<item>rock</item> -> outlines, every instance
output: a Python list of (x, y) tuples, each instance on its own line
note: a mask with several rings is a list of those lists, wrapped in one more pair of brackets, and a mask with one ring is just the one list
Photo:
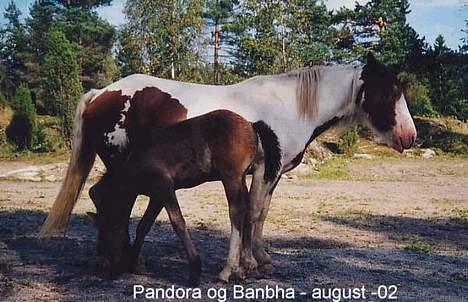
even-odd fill
[(363, 159), (368, 160), (374, 159), (374, 156), (373, 156), (369, 154), (363, 154), (357, 153), (353, 155), (353, 158), (359, 159)]
[(435, 156), (436, 156), (436, 152), (431, 149), (422, 149), (421, 152), (421, 157), (425, 159), (429, 159)]

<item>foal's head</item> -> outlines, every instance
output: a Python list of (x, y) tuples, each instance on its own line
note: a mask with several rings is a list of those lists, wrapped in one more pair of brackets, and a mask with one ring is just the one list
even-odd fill
[(130, 212), (133, 205), (132, 198), (115, 181), (111, 182), (111, 176), (105, 175), (102, 179), (89, 190), (89, 194), (96, 208), (96, 213), (87, 212), (98, 232), (97, 239), (97, 253), (105, 258), (108, 263), (108, 269), (111, 274), (115, 274), (129, 270), (129, 260), (130, 240), (128, 230)]
[(356, 101), (361, 110), (361, 121), (367, 126), (373, 130), (390, 146), (400, 152), (411, 147), (416, 138), (416, 129), (411, 116), (409, 112), (403, 90), (394, 72), (388, 67), (377, 61), (372, 53), (368, 53), (367, 62), (362, 71), (361, 78), (364, 83), (359, 96)]

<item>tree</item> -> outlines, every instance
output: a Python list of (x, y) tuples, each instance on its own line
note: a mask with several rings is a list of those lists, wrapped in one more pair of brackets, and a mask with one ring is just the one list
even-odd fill
[(381, 60), (388, 64), (402, 66), (410, 54), (409, 52), (418, 41), (415, 32), (406, 21), (406, 16), (410, 12), (408, 0), (372, 0), (363, 5), (357, 3), (353, 11), (344, 9), (340, 10), (334, 18), (334, 23), (344, 25), (344, 31), (349, 28), (349, 34), (345, 34), (340, 37), (338, 44), (345, 45), (354, 51), (351, 56), (362, 54), (372, 50), (378, 55)]
[[(106, 71), (112, 70), (116, 71), (115, 63), (112, 57), (111, 51), (114, 43), (115, 34), (115, 30), (110, 23), (100, 18), (95, 11), (91, 10), (87, 7), (69, 6), (56, 19), (54, 23), (55, 27), (60, 29), (66, 36), (68, 40), (74, 44), (77, 49), (77, 61), (80, 67), (81, 72), (80, 74), (82, 85), (87, 89), (98, 87), (98, 82), (102, 85), (106, 85), (112, 82), (117, 74), (110, 74)], [(114, 65), (109, 68), (108, 64)], [(102, 77), (107, 75), (107, 79)]]
[(229, 41), (229, 34), (224, 27), (231, 18), (233, 14), (235, 6), (239, 4), (239, 0), (208, 0), (206, 4), (204, 15), (207, 25), (212, 28), (212, 42), (209, 44), (213, 46), (213, 83), (218, 84), (220, 83), (221, 78), (220, 74), (222, 70), (220, 59), (222, 49), (227, 47), (226, 42)]
[(19, 19), (21, 13), (12, 0), (5, 10), (4, 16), (7, 21), (5, 28), (2, 28), (0, 32), (0, 60), (5, 70), (4, 78), (2, 84), (5, 96), (9, 99), (11, 99), (13, 93), (19, 85), (20, 83), (24, 82), (27, 69), (25, 65), (25, 59), (27, 55), (27, 43), (25, 30)]
[(258, 1), (250, 0), (242, 1), (242, 5), (238, 10), (232, 23), (228, 29), (236, 37), (233, 41), (233, 50), (232, 54), (235, 58), (234, 64), (236, 72), (240, 75), (244, 77), (261, 74), (278, 73), (286, 69), (286, 45), (282, 45), (286, 42), (285, 31), (286, 23), (284, 18), (286, 13), (284, 4), (282, 0), (264, 0)]
[(428, 76), (431, 88), (431, 95), (432, 103), (441, 114), (455, 116), (461, 119), (468, 119), (468, 101), (466, 97), (466, 91), (463, 90), (466, 84), (466, 76), (463, 74), (467, 71), (464, 65), (452, 64), (450, 59), (459, 56), (446, 46), (444, 37), (440, 34), (436, 39), (433, 48), (431, 48), (429, 54), (431, 57), (431, 64), (428, 70)]
[(75, 108), (80, 96), (82, 93), (82, 88), (80, 80), (80, 71), (77, 59), (76, 51), (71, 43), (67, 39), (64, 33), (56, 29), (49, 34), (48, 45), (48, 52), (46, 57), (44, 66), (46, 77), (46, 83), (48, 87), (46, 96), (47, 104), (47, 109), (52, 113), (59, 115), (62, 119), (62, 132), (65, 138), (69, 141), (71, 137), (72, 126)]
[(187, 70), (191, 64), (196, 64), (199, 60), (195, 45), (203, 27), (202, 8), (202, 0), (192, 0), (188, 1), (176, 0), (167, 1), (157, 0), (128, 0), (124, 9), (128, 22), (121, 30), (119, 50), (119, 63), (124, 72), (131, 70), (171, 78), (177, 78)]
[[(333, 53), (334, 47), (332, 43), (332, 36), (335, 32), (331, 26), (331, 14), (327, 9), (323, 2), (306, 0), (295, 0), (288, 1), (286, 22), (289, 44), (289, 56), (292, 61), (294, 66), (301, 66), (322, 63), (331, 59)], [(287, 66), (290, 63), (285, 62)]]
[(59, 11), (59, 9), (49, 0), (37, 0), (30, 6), (29, 15), (25, 21), (27, 34), (29, 58), (28, 62), (26, 63), (27, 69), (26, 81), (30, 87), (34, 100), (36, 100), (36, 104), (40, 104), (41, 97), (44, 91), (44, 87), (42, 87), (43, 79), (44, 76), (42, 67), (44, 64), (44, 60), (47, 53), (47, 41), (44, 37), (50, 30)]
[(11, 102), (11, 105), (15, 112), (6, 130), (7, 137), (10, 142), (17, 146), (18, 150), (23, 150), (31, 148), (33, 132), (35, 127), (35, 108), (32, 102), (30, 90), (25, 84), (18, 85), (18, 87)]

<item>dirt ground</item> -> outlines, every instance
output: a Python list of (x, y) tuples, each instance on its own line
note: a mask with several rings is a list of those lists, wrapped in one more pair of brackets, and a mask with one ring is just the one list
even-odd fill
[[(277, 285), (283, 288), (294, 287), (296, 300), (320, 301), (311, 297), (315, 289), (365, 287), (369, 291), (376, 291), (379, 285), (385, 286), (396, 285), (398, 301), (468, 301), (468, 160), (443, 158), (429, 160), (400, 158), (394, 159), (352, 160), (347, 167), (349, 180), (300, 178), (296, 179), (283, 179), (275, 192), (265, 231), (268, 250), (274, 260), (274, 271), (254, 274), (241, 284), (246, 288), (263, 288)], [(164, 212), (147, 237), (143, 250), (146, 270), (138, 274), (126, 274), (115, 280), (109, 280), (100, 268), (101, 261), (95, 254), (95, 231), (84, 214), (94, 209), (86, 193), (82, 194), (70, 222), (68, 234), (65, 239), (37, 240), (35, 235), (55, 197), (60, 184), (56, 178), (66, 163), (61, 163), (55, 169), (48, 166), (45, 170), (54, 172), (54, 177), (21, 181), (11, 176), (0, 179), (0, 301), (133, 301), (133, 284), (140, 284), (149, 288), (184, 287), (187, 283), (188, 266), (182, 246), (172, 230)], [(190, 190), (182, 190), (178, 192), (183, 212), (203, 262), (203, 270), (201, 284), (203, 296), (198, 301), (207, 301), (206, 293), (210, 287), (216, 287), (214, 279), (224, 262), (227, 251), (229, 230), (227, 204), (220, 183), (209, 183)], [(132, 214), (132, 230), (143, 213), (148, 200), (141, 197)], [(25, 167), (27, 163), (1, 162), (0, 174)], [(343, 299), (340, 301), (384, 301), (368, 294), (366, 299)], [(232, 288), (234, 284), (228, 284), (228, 300), (234, 300)]]

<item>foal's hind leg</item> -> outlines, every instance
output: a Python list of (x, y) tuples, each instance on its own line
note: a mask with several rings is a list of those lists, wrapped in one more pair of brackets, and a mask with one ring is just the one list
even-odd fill
[(175, 192), (172, 188), (168, 188), (166, 194), (157, 194), (164, 198), (164, 205), (165, 207), (172, 225), (175, 231), (183, 243), (189, 260), (190, 268), (190, 280), (191, 286), (196, 286), (199, 284), (201, 269), (201, 261), (199, 256), (187, 230), (185, 221), (182, 215)]
[(144, 242), (144, 238), (150, 230), (155, 221), (162, 209), (164, 205), (161, 201), (155, 198), (150, 198), (148, 206), (144, 214), (137, 227), (136, 233), (136, 237), (134, 243), (132, 247), (131, 258), (132, 263), (131, 268), (134, 270), (136, 266), (141, 249)]
[(229, 205), (229, 212), (231, 223), (231, 236), (228, 257), (225, 266), (218, 276), (219, 279), (224, 282), (228, 282), (230, 277), (233, 273), (238, 275), (238, 277), (243, 278), (243, 273), (240, 268), (240, 254), (241, 254), (243, 227), (246, 215), (246, 204), (248, 200), (248, 192), (245, 180), (245, 176), (240, 176), (239, 178), (229, 179), (224, 179), (223, 183), (228, 201)]

